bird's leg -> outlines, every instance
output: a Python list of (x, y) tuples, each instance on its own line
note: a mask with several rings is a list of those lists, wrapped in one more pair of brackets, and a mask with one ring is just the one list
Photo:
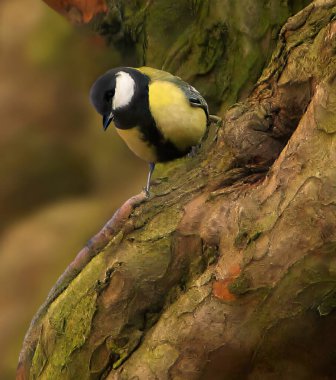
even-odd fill
[(201, 146), (201, 144), (196, 145), (192, 146), (188, 154), (187, 155), (188, 157), (193, 158), (198, 154)]
[(149, 171), (148, 175), (147, 182), (145, 189), (144, 188), (146, 196), (149, 197), (150, 193), (149, 193), (151, 177), (155, 167), (155, 163), (151, 162), (149, 164)]

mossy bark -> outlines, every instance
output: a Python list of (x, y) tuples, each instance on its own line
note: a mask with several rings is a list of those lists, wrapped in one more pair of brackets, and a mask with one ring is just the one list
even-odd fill
[(91, 27), (106, 38), (111, 48), (118, 51), (121, 57), (120, 61), (111, 63), (111, 67), (116, 66), (121, 61), (122, 65), (139, 66), (145, 65), (165, 70), (181, 77), (188, 82), (193, 83), (205, 97), (209, 103), (213, 113), (220, 109), (221, 115), (231, 105), (247, 96), (255, 84), (266, 62), (270, 57), (276, 42), (278, 33), (287, 18), (309, 4), (312, 0), (210, 0), (157, 0), (153, 1), (143, 0), (118, 1), (92, 0), (88, 1), (78, 0), (43, 0), (48, 4), (69, 17), (73, 22), (90, 23)]
[(281, 30), (272, 59), (249, 97), (226, 112), (222, 123), (211, 125), (209, 134), (196, 157), (178, 160), (159, 168), (150, 200), (141, 194), (127, 201), (79, 254), (52, 290), (33, 321), (24, 342), (17, 374), (18, 379), (183, 379), (333, 379), (336, 369), (335, 353), (336, 335), (332, 332), (336, 319), (336, 166), (336, 0), (323, 0), (315, 2), (290, 19)]

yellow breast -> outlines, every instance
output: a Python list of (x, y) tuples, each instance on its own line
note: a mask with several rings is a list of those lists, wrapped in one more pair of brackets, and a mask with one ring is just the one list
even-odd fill
[(200, 142), (206, 130), (207, 120), (205, 112), (202, 108), (192, 107), (182, 90), (177, 86), (170, 82), (157, 80), (153, 82), (149, 85), (149, 104), (152, 115), (157, 125), (164, 137), (172, 142), (176, 147), (182, 151)]
[(157, 162), (156, 148), (151, 145), (143, 140), (143, 136), (137, 127), (135, 127), (130, 129), (124, 130), (116, 128), (118, 134), (125, 142), (130, 149), (140, 158), (148, 162)]

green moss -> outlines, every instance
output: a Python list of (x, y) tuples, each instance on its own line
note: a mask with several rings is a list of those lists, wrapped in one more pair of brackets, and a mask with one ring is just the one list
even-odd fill
[(57, 313), (53, 315), (49, 318), (50, 327), (55, 330), (57, 337), (63, 336), (56, 349), (58, 354), (54, 357), (54, 365), (59, 366), (65, 366), (71, 353), (82, 346), (85, 342), (90, 332), (91, 322), (95, 309), (95, 304), (96, 298), (89, 294), (87, 294), (78, 301), (78, 303), (72, 306), (71, 310), (65, 310), (59, 314)]
[(168, 235), (172, 233), (176, 228), (182, 218), (183, 212), (179, 206), (175, 206), (167, 209), (163, 212), (161, 212), (152, 218), (152, 220), (145, 226), (145, 230), (141, 234), (141, 240), (147, 240), (158, 239)]
[(126, 339), (118, 338), (118, 342), (113, 339), (107, 339), (106, 345), (110, 352), (112, 357), (116, 359), (113, 363), (113, 369), (118, 368), (130, 355), (136, 348), (139, 345), (143, 332), (135, 329), (132, 331), (127, 331), (125, 335)]
[(41, 340), (39, 340), (36, 348), (34, 356), (32, 362), (31, 371), (31, 375), (33, 379), (38, 378), (42, 372), (46, 364), (48, 359), (43, 348)]
[(335, 309), (336, 309), (336, 291), (333, 291), (324, 298), (321, 304), (317, 308), (320, 315), (321, 316), (325, 316), (329, 314)]
[[(171, 237), (167, 237), (152, 241), (138, 242), (132, 246), (128, 246), (127, 257), (127, 269), (133, 274), (135, 278), (144, 279), (147, 281), (156, 281), (165, 275), (171, 261)], [(120, 260), (123, 260), (122, 255)]]
[(229, 291), (233, 294), (238, 295), (242, 295), (244, 294), (250, 290), (251, 281), (247, 276), (247, 275), (243, 273), (242, 275), (241, 275), (228, 285)]
[[(88, 375), (88, 368), (81, 363), (71, 361), (72, 354), (84, 345), (90, 333), (92, 319), (95, 312), (96, 293), (93, 291), (97, 280), (104, 267), (103, 255), (99, 255), (94, 258), (72, 282), (68, 287), (51, 305), (45, 317), (38, 343), (33, 359), (31, 370), (31, 376), (35, 379), (38, 374), (40, 379), (65, 379), (70, 378), (68, 374), (76, 372), (81, 379), (86, 379)], [(45, 352), (48, 352), (48, 360), (46, 364), (44, 358)]]
[(296, 2), (294, 6), (287, 1), (269, 0), (246, 0), (243, 4), (229, 0), (218, 1), (182, 0), (177, 2), (173, 0), (142, 1), (132, 0), (117, 5), (111, 1), (109, 5), (110, 13), (105, 18), (100, 32), (110, 40), (117, 37), (118, 47), (121, 51), (126, 45), (137, 54), (137, 63), (170, 71), (195, 85), (208, 100), (213, 113), (222, 105), (221, 111), (248, 94), (260, 74), (274, 47), (275, 35), (291, 13), (303, 8), (310, 0)]
[(156, 164), (154, 173), (153, 178), (157, 178), (164, 179), (173, 175), (178, 172), (179, 173), (184, 164), (185, 160), (185, 158), (181, 158), (183, 159), (177, 159), (163, 164), (157, 163), (159, 164)]
[(245, 248), (252, 243), (259, 239), (262, 234), (266, 231), (271, 230), (278, 217), (276, 212), (266, 213), (268, 214), (263, 214), (259, 211), (259, 218), (250, 220), (242, 226), (235, 239), (235, 245), (241, 249)]

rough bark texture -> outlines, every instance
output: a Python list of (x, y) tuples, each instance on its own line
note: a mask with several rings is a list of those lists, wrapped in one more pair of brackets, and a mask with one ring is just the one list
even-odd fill
[(333, 379), (336, 369), (334, 325), (336, 321), (336, 171), (335, 164), (336, 94), (336, 0), (316, 1), (290, 19), (281, 30), (278, 43), (271, 61), (249, 98), (229, 109), (222, 123), (211, 126), (209, 135), (197, 156), (176, 161), (160, 168), (151, 199), (147, 200), (140, 194), (124, 204), (107, 224), (78, 255), (57, 283), (33, 321), (26, 337), (20, 358), (17, 378), (22, 379), (156, 379)]

